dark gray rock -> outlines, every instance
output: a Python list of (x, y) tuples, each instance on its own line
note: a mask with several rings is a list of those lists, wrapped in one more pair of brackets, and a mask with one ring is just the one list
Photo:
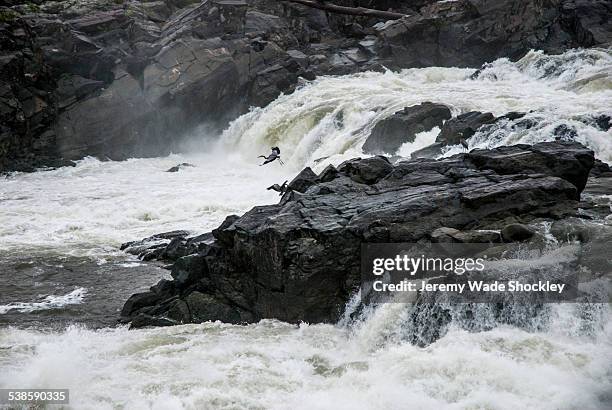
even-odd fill
[(171, 319), (155, 316), (148, 315), (143, 313), (140, 313), (132, 320), (130, 328), (156, 327), (172, 326), (182, 324), (182, 323)]
[(511, 224), (503, 227), (501, 231), (501, 235), (504, 242), (518, 242), (528, 240), (532, 238), (535, 234), (534, 230), (527, 226), (522, 224)]
[(421, 132), (430, 130), (435, 127), (441, 127), (445, 120), (451, 118), (450, 110), (445, 105), (426, 102), (415, 106), (408, 107), (381, 121), (375, 126), (363, 147), (364, 152), (381, 154), (386, 153), (392, 154), (396, 152), (402, 144), (414, 141), (415, 135)]
[(567, 218), (563, 220), (556, 221), (551, 225), (550, 232), (559, 242), (569, 242), (578, 241), (583, 243), (587, 243), (593, 238), (600, 236), (601, 231), (605, 229), (600, 224), (596, 224), (580, 218)]
[(612, 12), (612, 7), (608, 0), (566, 0), (561, 3), (561, 9), (560, 24), (564, 30), (574, 37), (574, 41), (585, 46), (609, 43), (611, 39), (610, 34), (612, 31), (612, 19), (609, 17)]
[(432, 232), (431, 237), (432, 242), (439, 243), (501, 243), (502, 239), (500, 233), (494, 230), (475, 230), (461, 231), (457, 229), (445, 227), (441, 227)]
[(442, 154), (442, 150), (444, 146), (442, 143), (435, 143), (428, 146), (418, 150), (411, 153), (411, 158), (414, 159), (422, 158), (425, 159), (432, 159), (437, 157)]
[(227, 234), (227, 231), (232, 227), (234, 223), (241, 218), (237, 215), (231, 215), (226, 217), (226, 218), (220, 226), (212, 231), (212, 236), (220, 242), (229, 245), (233, 245), (233, 234)]
[(569, 126), (565, 124), (562, 124), (558, 126), (553, 130), (553, 136), (554, 134), (556, 138), (560, 140), (575, 140), (578, 135), (578, 134), (575, 128), (571, 126)]
[(394, 168), (386, 157), (382, 156), (377, 156), (371, 158), (350, 160), (343, 163), (338, 167), (338, 172), (347, 176), (356, 182), (371, 185), (376, 183), (388, 175)]
[(121, 316), (124, 317), (131, 315), (134, 312), (136, 312), (144, 308), (149, 307), (161, 301), (160, 297), (156, 293), (149, 291), (150, 292), (139, 293), (132, 295), (124, 305), (122, 309)]
[(462, 231), (454, 228), (444, 227), (440, 227), (442, 228), (438, 228), (431, 233), (431, 238), (432, 242), (437, 243), (459, 243), (460, 241), (454, 237)]
[[(180, 324), (191, 323), (191, 314), (188, 305), (184, 299), (179, 299), (175, 298), (170, 301), (165, 302), (165, 314), (160, 318), (164, 319), (168, 319), (176, 323)], [(133, 329), (138, 326), (133, 323), (132, 324)]]
[(612, 118), (611, 116), (602, 114), (603, 115), (596, 116), (595, 118), (595, 122), (600, 130), (604, 131), (608, 131), (612, 126)]
[(605, 176), (606, 177), (612, 177), (612, 170), (608, 164), (600, 160), (596, 159), (590, 174), (590, 176), (597, 177)]
[(316, 183), (318, 176), (314, 173), (310, 167), (306, 167), (289, 183), (287, 187), (287, 191), (307, 192), (308, 188)]
[(213, 233), (207, 233), (193, 237), (186, 231), (173, 231), (165, 233), (154, 235), (139, 241), (133, 241), (122, 244), (121, 249), (129, 253), (137, 256), (143, 260), (150, 260), (154, 259), (168, 262), (172, 262), (178, 259), (202, 250), (207, 248), (214, 240)]
[(169, 173), (178, 172), (180, 169), (190, 167), (194, 167), (194, 165), (189, 163), (182, 163), (168, 169), (166, 172), (171, 172)]
[(179, 258), (172, 267), (172, 277), (178, 288), (183, 288), (204, 278), (207, 267), (202, 257), (198, 255), (188, 255)]
[(576, 119), (586, 124), (594, 127), (599, 130), (603, 131), (607, 131), (611, 128), (612, 124), (612, 117), (608, 115), (604, 114), (597, 115), (588, 115), (580, 116)]
[(253, 10), (253, 11), (246, 11), (246, 19), (244, 29), (246, 33), (255, 33), (262, 35), (272, 31), (280, 31), (287, 26), (286, 20), (281, 18), (278, 16), (268, 14)]
[(189, 294), (185, 299), (190, 311), (192, 321), (198, 323), (214, 318), (225, 323), (243, 323), (249, 321), (250, 317), (248, 313), (241, 314), (241, 310), (219, 300), (213, 296), (196, 291)]
[(589, 173), (594, 164), (593, 152), (588, 150), (580, 152), (569, 153), (565, 148), (566, 144), (537, 144), (533, 146), (521, 144), (513, 146), (495, 149), (484, 155), (482, 151), (476, 150), (468, 154), (471, 161), (481, 169), (490, 169), (501, 175), (514, 173), (518, 170), (527, 174), (541, 173), (556, 176), (562, 176), (566, 180), (572, 183), (577, 188), (577, 192), (581, 192), (585, 187)]
[(309, 65), (309, 59), (307, 55), (298, 50), (288, 50), (287, 53), (291, 58), (298, 62), (303, 68), (307, 68)]
[[(173, 269), (176, 291), (164, 300), (148, 294), (131, 298), (123, 311), (124, 321), (142, 314), (185, 321), (182, 303), (200, 306), (197, 317), (189, 316), (191, 321), (227, 320), (233, 323), (252, 322), (268, 317), (290, 322), (335, 322), (346, 303), (360, 283), (360, 244), (376, 242), (417, 242), (446, 237), (456, 241), (499, 241), (499, 234), (487, 231), (511, 219), (525, 223), (533, 220), (556, 219), (576, 214), (582, 184), (576, 182), (587, 178), (593, 161), (593, 153), (579, 144), (554, 142), (526, 146), (503, 147), (493, 150), (477, 150), (442, 160), (421, 160), (401, 162), (394, 166), (381, 157), (347, 161), (337, 168), (330, 166), (320, 174), (316, 182), (301, 193), (294, 191), (285, 195), (279, 204), (255, 207), (241, 217), (231, 216), (213, 233), (216, 240), (188, 257), (179, 260)], [(515, 233), (505, 233), (504, 239), (517, 239)], [(201, 293), (194, 296), (190, 303), (186, 297), (194, 291)], [(515, 159), (528, 157), (529, 166)]]
[(446, 122), (442, 128), (440, 133), (436, 139), (436, 142), (445, 145), (457, 145), (461, 143), (461, 140), (466, 140), (473, 136), (478, 129), (484, 125), (493, 123), (497, 119), (490, 113), (483, 113), (474, 111), (472, 112), (464, 113)]

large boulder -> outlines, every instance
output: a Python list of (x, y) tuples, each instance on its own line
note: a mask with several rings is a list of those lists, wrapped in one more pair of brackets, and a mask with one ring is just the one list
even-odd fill
[(590, 172), (594, 164), (593, 152), (587, 150), (571, 152), (566, 149), (567, 144), (553, 144), (542, 143), (531, 146), (526, 144), (497, 148), (490, 151), (474, 150), (468, 154), (469, 159), (480, 169), (490, 169), (501, 175), (510, 175), (519, 171), (526, 174), (546, 174), (561, 177), (575, 186), (578, 194), (584, 189)]
[(392, 172), (394, 168), (386, 157), (382, 156), (371, 157), (373, 158), (348, 160), (339, 166), (338, 171), (352, 179), (354, 181), (359, 183), (371, 185), (378, 182)]
[(314, 185), (317, 181), (317, 176), (314, 172), (310, 167), (306, 167), (289, 183), (287, 187), (287, 191), (305, 192), (310, 186)]
[(530, 239), (535, 235), (535, 231), (526, 225), (516, 223), (504, 226), (501, 231), (501, 235), (502, 239), (506, 242), (513, 242), (524, 241)]
[(561, 15), (560, 23), (565, 30), (574, 35), (577, 42), (586, 46), (609, 43), (611, 39), (610, 35), (612, 31), (612, 6), (608, 0), (566, 0), (561, 2)]
[(63, 157), (75, 159), (90, 155), (120, 159), (130, 156), (149, 156), (172, 151), (179, 140), (169, 138), (173, 132), (184, 132), (208, 119), (218, 118), (237, 104), (239, 87), (239, 74), (230, 52), (218, 44), (205, 40), (175, 41), (160, 51), (154, 58), (154, 62), (146, 67), (140, 80), (125, 72), (117, 71), (116, 80), (99, 94), (69, 107), (60, 114), (56, 122), (55, 131), (60, 152)]
[[(500, 242), (500, 235), (486, 232), (510, 219), (523, 224), (535, 219), (554, 219), (577, 214), (579, 195), (593, 163), (593, 152), (576, 143), (551, 142), (527, 146), (502, 147), (494, 150), (479, 150), (441, 160), (414, 160), (392, 165), (382, 157), (348, 161), (337, 168), (329, 166), (302, 192), (293, 191), (286, 193), (278, 204), (256, 207), (240, 217), (231, 217), (212, 233), (216, 240), (204, 243), (197, 253), (180, 258), (173, 269), (175, 291), (164, 299), (148, 293), (130, 300), (123, 309), (123, 319), (128, 321), (146, 314), (147, 320), (139, 319), (131, 325), (153, 323), (150, 317), (181, 322), (189, 321), (222, 320), (241, 323), (273, 318), (289, 322), (334, 322), (339, 318), (346, 303), (360, 283), (360, 245), (364, 243), (410, 242), (438, 240)], [(197, 315), (187, 316), (186, 306), (197, 306)]]
[(451, 119), (451, 113), (448, 107), (444, 105), (427, 102), (406, 108), (377, 123), (363, 146), (364, 153), (381, 154), (385, 153), (393, 155), (405, 142), (414, 142), (416, 134), (421, 132), (430, 130), (435, 127), (441, 127), (445, 120)]

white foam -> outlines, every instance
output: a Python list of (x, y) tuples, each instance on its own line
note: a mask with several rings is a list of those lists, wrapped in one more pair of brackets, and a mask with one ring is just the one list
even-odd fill
[(431, 130), (422, 132), (415, 135), (415, 140), (412, 142), (407, 142), (403, 144), (398, 150), (396, 154), (400, 156), (409, 158), (412, 153), (434, 143), (436, 138), (440, 131), (440, 127), (435, 127)]
[(145, 265), (144, 263), (134, 262), (128, 262), (124, 263), (121, 263), (117, 265), (126, 268), (130, 268), (142, 266), (146, 266)]
[(80, 287), (67, 294), (63, 295), (48, 295), (43, 297), (41, 301), (35, 302), (14, 302), (4, 305), (0, 305), (0, 314), (5, 314), (12, 311), (24, 313), (28, 313), (36, 311), (47, 310), (60, 309), (68, 305), (81, 304), (87, 293), (85, 288)]
[[(90, 157), (80, 161), (77, 166), (29, 174), (16, 174), (0, 181), (0, 206), (2, 210), (2, 223), (0, 227), (0, 251), (20, 254), (24, 252), (50, 254), (68, 254), (76, 256), (90, 256), (99, 264), (107, 263), (108, 255), (118, 254), (121, 243), (146, 237), (157, 233), (179, 229), (196, 230), (198, 234), (217, 227), (228, 214), (241, 214), (256, 204), (272, 203), (278, 201), (278, 194), (265, 188), (291, 178), (290, 170), (275, 163), (265, 167), (257, 167), (255, 153), (251, 163), (211, 153), (203, 155), (173, 155), (163, 158), (135, 159), (119, 162), (102, 162)], [(180, 162), (192, 162), (196, 167), (187, 167), (173, 174), (163, 171)]]
[[(214, 323), (132, 331), (122, 328), (95, 331), (72, 327), (60, 333), (12, 329), (0, 329), (0, 387), (41, 388), (70, 388), (71, 408), (91, 409), (120, 407), (134, 409), (156, 408), (309, 409), (395, 409), (412, 408), (431, 409), (490, 408), (509, 409), (610, 408), (612, 341), (611, 318), (609, 308), (600, 321), (606, 327), (593, 336), (577, 336), (561, 327), (534, 334), (511, 327), (500, 327), (488, 332), (474, 333), (453, 329), (442, 339), (424, 349), (393, 338), (381, 344), (382, 329), (351, 333), (350, 329), (326, 325), (290, 325), (270, 320), (244, 327)], [(364, 326), (379, 327), (381, 323), (393, 323), (402, 313), (401, 304), (385, 305), (379, 314), (366, 322)], [(559, 323), (579, 322), (576, 306), (556, 306), (557, 316), (568, 316)]]

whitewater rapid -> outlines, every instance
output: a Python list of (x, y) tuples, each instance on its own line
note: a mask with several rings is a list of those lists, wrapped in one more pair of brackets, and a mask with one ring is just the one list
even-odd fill
[(534, 333), (510, 327), (498, 327), (488, 332), (474, 333), (453, 329), (442, 339), (424, 349), (386, 336), (394, 333), (405, 309), (401, 304), (389, 304), (381, 308), (363, 325), (352, 330), (332, 325), (293, 325), (267, 320), (245, 327), (214, 323), (132, 331), (123, 328), (94, 331), (76, 327), (57, 333), (32, 330), (6, 329), (0, 332), (0, 387), (70, 388), (71, 407), (81, 409), (365, 409), (561, 409), (609, 409), (611, 404), (612, 322), (609, 310), (598, 325), (605, 326), (597, 335), (576, 335), (580, 321), (571, 305), (555, 306), (556, 326), (545, 332)]
[[(269, 203), (278, 200), (278, 194), (265, 189), (269, 186), (291, 176), (288, 171), (277, 167), (258, 167), (254, 155), (251, 164), (228, 154), (213, 154), (173, 155), (164, 158), (132, 159), (120, 162), (103, 162), (90, 157), (79, 161), (76, 167), (66, 167), (44, 172), (16, 174), (0, 181), (0, 205), (2, 209), (2, 222), (0, 226), (0, 250), (9, 253), (56, 253), (97, 258), (102, 264), (108, 255), (120, 255), (118, 247), (121, 243), (166, 231), (181, 229), (202, 232), (215, 228), (228, 214), (244, 212), (256, 204)], [(196, 167), (186, 167), (175, 173), (164, 172), (182, 161), (192, 163)]]
[[(556, 139), (553, 130), (562, 124), (576, 130), (577, 140), (592, 148), (600, 159), (612, 163), (612, 137), (610, 131), (602, 131), (584, 118), (603, 114), (612, 115), (612, 51), (603, 49), (571, 50), (559, 56), (551, 56), (533, 50), (516, 63), (501, 59), (487, 65), (474, 77), (475, 69), (443, 68), (435, 67), (380, 73), (369, 72), (341, 77), (322, 77), (299, 89), (294, 94), (282, 96), (264, 108), (257, 108), (232, 123), (222, 136), (227, 148), (239, 150), (247, 158), (251, 153), (273, 145), (282, 146), (285, 160), (297, 169), (309, 164), (320, 170), (329, 162), (337, 164), (344, 160), (363, 155), (361, 147), (376, 124), (381, 120), (406, 107), (427, 101), (448, 105), (454, 115), (472, 111), (490, 112), (497, 116), (515, 111), (528, 113), (522, 120), (534, 120), (536, 125), (527, 130), (515, 127), (516, 122), (504, 122), (492, 138), (479, 134), (469, 140), (469, 148), (492, 148), (496, 146), (549, 141)], [(406, 143), (396, 154), (406, 155), (434, 142), (437, 132), (424, 132), (412, 143)], [(462, 147), (453, 147), (446, 155), (465, 151)]]
[[(195, 133), (190, 154), (174, 154), (167, 157), (108, 162), (86, 157), (74, 166), (30, 174), (14, 173), (0, 182), (0, 388), (70, 388), (71, 408), (302, 409), (452, 409), (479, 408), (502, 409), (605, 409), (612, 408), (612, 314), (605, 304), (597, 315), (587, 315), (576, 305), (553, 305), (542, 328), (532, 329), (499, 326), (487, 332), (471, 333), (455, 328), (425, 349), (405, 342), (406, 309), (400, 304), (390, 304), (369, 312), (357, 323), (346, 320), (337, 325), (292, 325), (268, 320), (244, 327), (213, 323), (131, 331), (113, 326), (122, 302), (132, 293), (143, 290), (167, 274), (118, 251), (120, 243), (179, 228), (200, 234), (218, 226), (228, 214), (240, 214), (256, 205), (276, 203), (278, 194), (265, 188), (290, 179), (306, 165), (318, 171), (328, 164), (363, 155), (360, 148), (376, 123), (404, 107), (427, 101), (448, 104), (454, 115), (475, 109), (499, 115), (522, 110), (537, 124), (529, 129), (502, 122), (489, 138), (479, 133), (468, 141), (471, 148), (553, 140), (553, 130), (562, 124), (576, 130), (577, 139), (592, 148), (598, 157), (612, 163), (612, 135), (587, 120), (595, 115), (612, 114), (612, 57), (609, 50), (573, 50), (556, 57), (533, 51), (516, 63), (501, 58), (473, 76), (475, 69), (431, 68), (319, 78), (263, 108), (256, 108), (233, 122), (213, 144), (209, 135)], [(438, 129), (425, 132), (393, 154), (404, 156), (435, 141)], [(280, 146), (286, 165), (259, 166), (258, 155), (268, 153), (271, 145)], [(175, 173), (163, 172), (182, 161), (194, 164)], [(451, 147), (444, 155), (463, 151), (461, 147)]]

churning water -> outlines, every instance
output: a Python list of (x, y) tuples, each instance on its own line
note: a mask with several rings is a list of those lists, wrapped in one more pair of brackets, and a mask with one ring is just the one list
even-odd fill
[[(199, 233), (215, 228), (227, 214), (242, 213), (254, 205), (277, 202), (277, 194), (264, 188), (291, 178), (304, 165), (320, 168), (361, 154), (361, 146), (376, 122), (407, 106), (427, 101), (449, 104), (454, 114), (474, 110), (504, 114), (510, 111), (526, 111), (531, 127), (505, 121), (487, 134), (478, 133), (468, 142), (472, 148), (553, 140), (555, 129), (562, 124), (575, 131), (569, 135), (591, 147), (599, 158), (612, 163), (612, 134), (598, 128), (591, 118), (612, 112), (612, 56), (608, 50), (574, 50), (555, 57), (532, 51), (516, 64), (504, 59), (491, 63), (471, 79), (474, 69), (432, 68), (320, 78), (262, 109), (255, 109), (231, 123), (214, 148), (201, 137), (209, 152), (106, 163), (88, 157), (75, 167), (28, 174), (14, 174), (0, 181), (0, 378), (0, 388), (70, 388), (72, 408), (114, 408), (339, 409), (368, 408), (607, 409), (612, 407), (612, 311), (604, 304), (593, 315), (577, 305), (552, 305), (538, 328), (501, 326), (473, 334), (453, 325), (441, 339), (425, 348), (406, 343), (406, 307), (395, 303), (367, 311), (359, 322), (345, 321), (337, 325), (291, 325), (271, 320), (244, 327), (213, 323), (131, 331), (113, 324), (122, 303), (129, 295), (156, 282), (166, 271), (144, 264), (117, 251), (122, 242), (165, 231), (183, 229)], [(277, 144), (287, 165), (258, 166), (257, 156), (264, 153)], [(405, 156), (435, 140), (436, 130), (420, 134), (414, 143), (402, 146), (397, 154)], [(174, 173), (162, 172), (182, 161), (197, 165)], [(445, 155), (463, 150), (454, 146)]]
[[(511, 121), (503, 123), (504, 127), (496, 132), (493, 139), (477, 134), (470, 142), (470, 148), (491, 148), (496, 146), (555, 140), (554, 129), (560, 125), (576, 130), (577, 139), (594, 149), (602, 160), (612, 162), (612, 139), (609, 132), (598, 129), (589, 119), (596, 115), (612, 113), (612, 53), (608, 50), (590, 49), (570, 51), (558, 57), (532, 51), (516, 63), (501, 59), (489, 64), (472, 80), (474, 70), (436, 67), (403, 70), (399, 73), (363, 73), (345, 77), (320, 78), (290, 95), (282, 96), (265, 108), (255, 109), (235, 121), (226, 131), (223, 138), (230, 147), (237, 147), (247, 156), (259, 149), (273, 145), (284, 147), (285, 159), (298, 168), (323, 157), (334, 163), (361, 155), (361, 147), (377, 122), (406, 107), (427, 101), (449, 105), (455, 115), (469, 111), (491, 112), (498, 117), (514, 110), (529, 113), (522, 120), (531, 119), (535, 125), (526, 130)], [(400, 153), (407, 154), (435, 141), (436, 133), (425, 133), (422, 137), (402, 148)], [(449, 153), (460, 152), (458, 146)]]

